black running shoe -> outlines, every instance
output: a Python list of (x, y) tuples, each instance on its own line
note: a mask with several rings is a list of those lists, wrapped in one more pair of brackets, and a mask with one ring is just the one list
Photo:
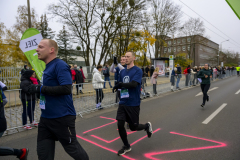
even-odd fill
[(201, 107), (204, 107), (205, 105), (206, 104), (201, 104)]
[(151, 138), (153, 132), (152, 129), (152, 125), (149, 121), (147, 124), (148, 128), (146, 130), (148, 137), (149, 138)]
[(206, 100), (209, 101), (209, 95)]
[(124, 146), (123, 146), (121, 150), (118, 151), (118, 155), (120, 156), (121, 155), (127, 154), (126, 153), (131, 151), (131, 147), (129, 146), (130, 147)]

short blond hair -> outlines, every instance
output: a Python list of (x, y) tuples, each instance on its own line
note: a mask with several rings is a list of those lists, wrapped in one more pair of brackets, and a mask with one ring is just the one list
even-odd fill
[(44, 38), (43, 40), (48, 40), (48, 42), (49, 46), (54, 48), (56, 55), (58, 52), (58, 46), (56, 42), (57, 41), (55, 41), (51, 39)]
[(126, 51), (126, 53), (130, 52), (134, 58), (136, 56), (135, 52), (131, 51)]

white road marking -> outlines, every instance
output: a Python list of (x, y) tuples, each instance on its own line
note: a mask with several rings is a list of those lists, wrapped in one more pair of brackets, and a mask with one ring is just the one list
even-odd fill
[[(207, 92), (209, 93), (211, 91), (218, 89), (220, 87), (215, 87), (211, 89)], [(194, 97), (196, 97), (204, 94), (201, 92)]]
[(227, 103), (222, 104), (215, 112), (214, 112), (206, 119), (201, 123), (206, 124), (207, 124), (220, 112), (226, 105), (227, 107)]
[(240, 92), (240, 90), (235, 93), (235, 94), (239, 94)]

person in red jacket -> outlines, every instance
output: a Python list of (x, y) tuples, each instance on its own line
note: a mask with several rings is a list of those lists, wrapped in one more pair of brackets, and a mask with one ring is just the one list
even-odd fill
[(71, 64), (71, 68), (72, 80), (72, 84), (76, 83), (75, 82), (75, 77), (76, 73), (73, 66)]
[(85, 82), (85, 78), (86, 79), (84, 75), (84, 73), (82, 67), (83, 66), (80, 66), (80, 70), (82, 74), (83, 80), (83, 82)]

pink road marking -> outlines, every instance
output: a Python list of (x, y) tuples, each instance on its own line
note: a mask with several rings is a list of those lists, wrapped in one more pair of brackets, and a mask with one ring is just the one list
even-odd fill
[[(94, 142), (84, 138), (80, 136), (76, 135), (77, 137), (88, 142), (101, 148), (107, 150), (116, 154), (119, 153), (117, 151), (113, 150), (98, 144)], [(130, 160), (137, 160), (135, 159), (134, 159), (125, 155), (122, 155), (122, 157), (123, 157)]]
[[(109, 141), (99, 137), (95, 135), (90, 135), (93, 137), (102, 141), (106, 142), (107, 143), (111, 143), (119, 139), (121, 137), (118, 137), (114, 139)], [(135, 131), (131, 132), (127, 132), (127, 135), (137, 132)]]
[[(147, 135), (137, 140), (131, 144), (129, 145), (131, 146), (137, 143), (143, 139), (147, 137)], [(154, 133), (160, 130), (160, 128), (159, 128), (154, 131), (152, 132)]]
[(178, 152), (193, 151), (201, 150), (210, 149), (223, 147), (228, 146), (224, 143), (208, 139), (192, 136), (178, 133), (174, 132), (169, 132), (172, 134), (174, 134), (187, 137), (201, 140), (208, 141), (210, 142), (219, 144), (220, 145), (212, 146), (207, 146), (203, 147), (191, 148), (181, 149), (166, 151), (156, 152), (148, 153), (144, 154), (145, 157), (150, 159), (153, 160), (160, 160), (160, 159), (152, 157), (152, 156), (157, 155), (172, 153)]
[(109, 119), (109, 120), (113, 120), (113, 122), (108, 123), (104, 125), (91, 129), (84, 132), (82, 133), (84, 134), (94, 130), (99, 129), (101, 128), (109, 125), (117, 122), (118, 121), (112, 118), (109, 118), (100, 116), (100, 118)]

